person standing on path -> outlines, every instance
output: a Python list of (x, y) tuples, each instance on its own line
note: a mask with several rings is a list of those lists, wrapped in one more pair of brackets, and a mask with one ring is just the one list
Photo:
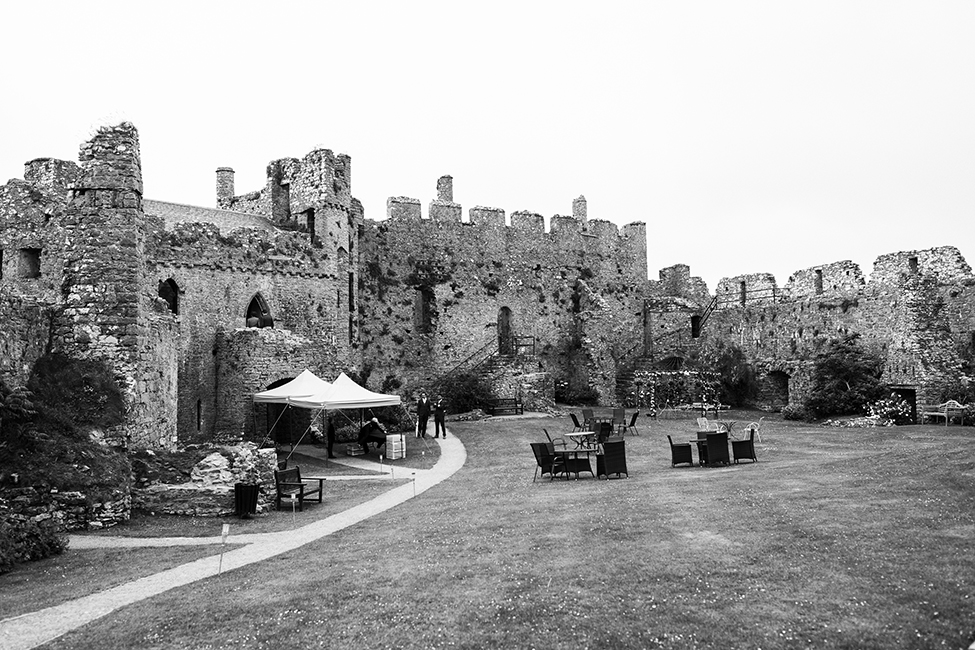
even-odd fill
[(426, 438), (427, 423), (430, 415), (431, 405), (425, 391), (420, 391), (420, 398), (417, 403), (417, 414), (418, 422), (417, 437)]
[(440, 437), (442, 431), (443, 438), (446, 438), (445, 418), (446, 407), (442, 396), (438, 395), (434, 407), (435, 433), (434, 438)]

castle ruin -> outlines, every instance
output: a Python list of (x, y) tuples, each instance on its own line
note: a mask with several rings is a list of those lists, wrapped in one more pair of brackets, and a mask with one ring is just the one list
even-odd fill
[(0, 186), (0, 311), (4, 324), (0, 348), (0, 380), (10, 386), (24, 384), (36, 360), (49, 351), (107, 360), (125, 387), (130, 415), (121, 435), (146, 448), (174, 448), (188, 443), (261, 437), (263, 419), (255, 415), (250, 395), (290, 379), (306, 368), (327, 379), (352, 369), (375, 390), (395, 389), (406, 396), (457, 370), (495, 357), (491, 380), (499, 396), (530, 395), (528, 407), (551, 404), (556, 382), (592, 390), (605, 405), (619, 402), (632, 368), (684, 359), (707, 341), (726, 340), (743, 349), (760, 376), (762, 407), (779, 408), (804, 394), (813, 354), (838, 334), (857, 333), (885, 359), (884, 381), (920, 401), (934, 398), (945, 385), (958, 381), (975, 360), (975, 276), (957, 248), (947, 247), (880, 256), (868, 281), (857, 265), (843, 261), (797, 271), (782, 288), (769, 273), (721, 279), (713, 295), (685, 264), (660, 270), (659, 280), (647, 280), (647, 225), (638, 221), (619, 228), (609, 221), (589, 218), (585, 197), (573, 199), (570, 215), (543, 216), (476, 205), (466, 212), (453, 199), (453, 178), (442, 176), (425, 214), (418, 198), (391, 197), (383, 220), (369, 220), (352, 192), (351, 157), (322, 149), (269, 163), (264, 188), (238, 196), (231, 167), (217, 168), (215, 209), (144, 199), (137, 130), (127, 123), (104, 128), (81, 147), (78, 162), (38, 158), (25, 164), (24, 177)]

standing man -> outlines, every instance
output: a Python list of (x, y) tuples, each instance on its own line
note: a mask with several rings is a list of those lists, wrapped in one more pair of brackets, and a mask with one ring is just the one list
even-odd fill
[(417, 431), (418, 437), (425, 438), (426, 436), (427, 423), (430, 415), (431, 405), (424, 390), (420, 392), (420, 397), (417, 403), (417, 409), (418, 427)]
[(329, 415), (327, 419), (326, 437), (327, 449), (327, 456), (330, 460), (334, 458), (333, 449), (336, 435), (333, 416)]
[(434, 405), (435, 434), (434, 438), (440, 437), (441, 431), (444, 438), (446, 438), (445, 417), (446, 406), (445, 405), (442, 396), (438, 395)]

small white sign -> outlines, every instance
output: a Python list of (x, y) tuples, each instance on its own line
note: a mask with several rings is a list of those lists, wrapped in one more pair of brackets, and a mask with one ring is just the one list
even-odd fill
[(230, 528), (230, 524), (223, 524), (222, 529), (222, 543), (226, 543), (227, 538), (229, 535)]

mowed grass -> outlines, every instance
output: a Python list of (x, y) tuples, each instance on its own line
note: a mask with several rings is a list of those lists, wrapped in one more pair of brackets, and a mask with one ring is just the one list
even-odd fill
[[(723, 468), (671, 467), (666, 433), (681, 441), (694, 436), (693, 419), (640, 423), (642, 436), (626, 438), (628, 479), (531, 482), (535, 464), (528, 443), (544, 440), (543, 426), (551, 433), (568, 431), (568, 418), (451, 423), (450, 430), (465, 443), (469, 460), (461, 472), (412, 501), (294, 552), (176, 590), (126, 608), (57, 640), (46, 647), (199, 648), (359, 647), (364, 648), (966, 648), (975, 637), (975, 428), (919, 426), (877, 429), (835, 429), (779, 421), (767, 422), (757, 445), (759, 462)], [(729, 414), (729, 419), (754, 420), (756, 414)]]

